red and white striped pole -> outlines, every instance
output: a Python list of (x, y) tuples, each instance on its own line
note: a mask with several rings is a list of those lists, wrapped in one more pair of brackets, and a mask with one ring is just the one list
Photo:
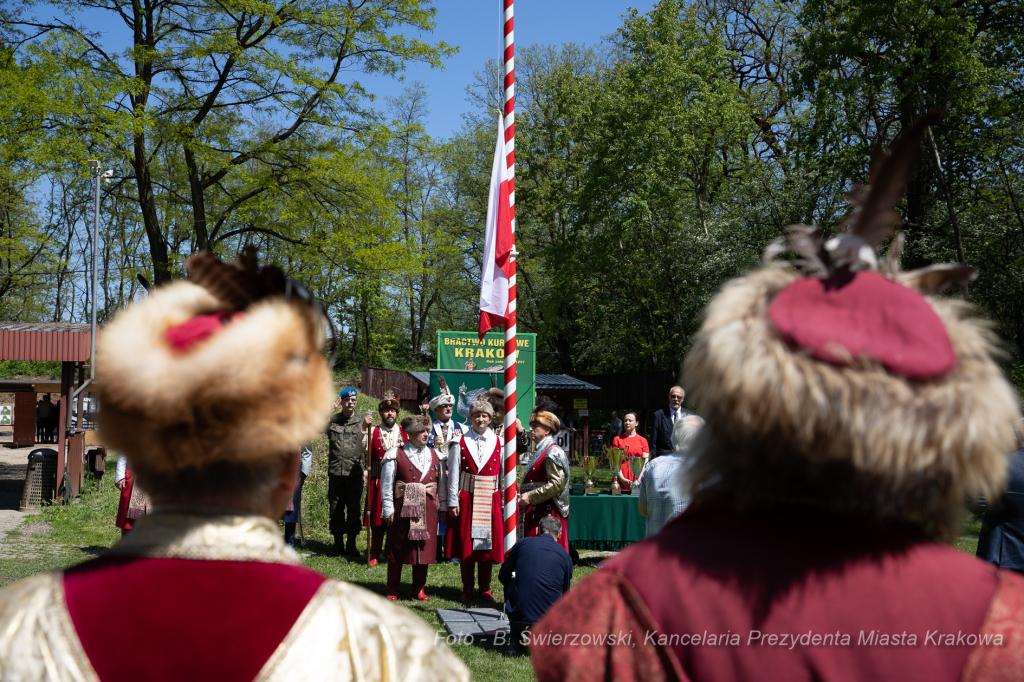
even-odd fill
[(511, 227), (513, 242), (508, 283), (508, 309), (504, 335), (504, 363), (505, 401), (503, 467), (505, 490), (503, 515), (504, 527), (504, 551), (506, 556), (515, 543), (517, 533), (518, 503), (516, 436), (517, 405), (516, 396), (516, 372), (517, 354), (516, 331), (516, 279), (515, 238), (516, 224), (515, 207), (514, 60), (513, 0), (503, 0), (504, 70), (504, 86), (503, 90), (505, 146), (508, 175)]

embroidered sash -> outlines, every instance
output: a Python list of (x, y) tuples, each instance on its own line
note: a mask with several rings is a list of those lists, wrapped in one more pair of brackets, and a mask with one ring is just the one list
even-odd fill
[(436, 498), (437, 483), (431, 483), (425, 484), (417, 482), (405, 483), (400, 481), (395, 484), (395, 499), (404, 499), (400, 518), (411, 518), (408, 538), (412, 540), (428, 540), (430, 535), (426, 522), (426, 500), (428, 496), (432, 499)]
[(463, 471), (460, 477), (460, 488), (470, 493), (472, 500), (471, 537), (473, 541), (474, 549), (490, 549), (492, 540), (492, 504), (493, 494), (497, 488), (498, 476), (490, 476), (474, 475)]
[(137, 519), (148, 514), (152, 511), (152, 504), (147, 494), (141, 490), (139, 486), (133, 481), (131, 494), (128, 507), (126, 514), (126, 518), (133, 520)]

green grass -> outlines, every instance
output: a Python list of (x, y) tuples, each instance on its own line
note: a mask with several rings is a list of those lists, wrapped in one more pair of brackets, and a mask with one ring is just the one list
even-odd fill
[[(119, 494), (110, 476), (102, 493), (96, 492), (96, 479), (87, 479), (82, 497), (67, 507), (49, 507), (39, 516), (28, 519), (21, 529), (10, 533), (2, 545), (8, 556), (22, 550), (22, 558), (0, 559), (0, 587), (39, 572), (63, 568), (94, 557), (98, 552), (116, 542), (120, 534), (114, 525)], [(323, 557), (332, 540), (327, 527), (326, 470), (326, 438), (321, 438), (314, 442), (314, 467), (304, 490), (304, 529), (307, 546), (297, 548), (309, 567), (335, 579), (348, 581), (383, 596), (386, 592), (386, 568), (384, 564), (368, 570), (363, 560)], [(439, 632), (444, 631), (436, 614), (438, 608), (460, 608), (461, 582), (458, 566), (441, 564), (429, 568), (427, 592), (432, 601), (423, 603), (409, 599), (410, 568), (405, 568), (399, 603), (413, 611)], [(508, 682), (534, 680), (531, 663), (527, 657), (511, 659), (492, 646), (455, 644), (452, 648), (468, 666), (477, 680)], [(962, 533), (954, 544), (957, 549), (973, 554), (976, 550), (980, 517), (968, 514)], [(574, 571), (573, 584), (594, 572), (595, 568), (580, 566)], [(503, 598), (496, 567), (492, 588), (499, 603)], [(366, 551), (367, 534), (364, 530), (359, 539), (360, 550)], [(606, 470), (597, 476), (607, 482), (611, 473)], [(40, 533), (39, 522), (44, 522), (50, 531)]]

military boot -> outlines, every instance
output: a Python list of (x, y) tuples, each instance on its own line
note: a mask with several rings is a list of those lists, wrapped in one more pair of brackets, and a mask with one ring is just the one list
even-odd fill
[(336, 557), (342, 555), (344, 547), (343, 546), (343, 542), (341, 536), (335, 536), (333, 545), (331, 549), (326, 552), (326, 556)]
[(348, 537), (345, 552), (346, 555), (352, 557), (359, 557), (360, 553), (357, 547), (356, 542), (357, 534), (349, 534)]

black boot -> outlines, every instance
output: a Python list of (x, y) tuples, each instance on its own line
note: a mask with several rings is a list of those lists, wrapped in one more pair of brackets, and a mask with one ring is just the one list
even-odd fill
[(346, 546), (345, 553), (347, 556), (354, 557), (359, 557), (360, 553), (357, 547), (356, 542), (357, 534), (349, 534)]
[(343, 551), (343, 543), (340, 535), (334, 537), (334, 543), (331, 549), (327, 551), (326, 555), (334, 557), (342, 555)]

